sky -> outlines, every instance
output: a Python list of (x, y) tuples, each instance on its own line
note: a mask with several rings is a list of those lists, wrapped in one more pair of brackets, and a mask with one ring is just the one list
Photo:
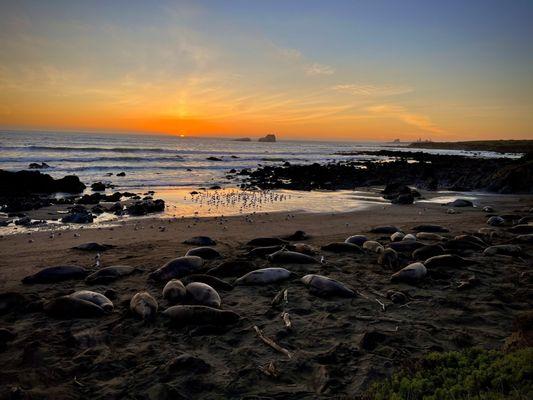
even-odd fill
[(256, 136), (272, 133), (286, 139), (392, 140), (415, 140), (533, 139), (533, 0), (407, 1), (333, 1), (294, 0), (274, 1), (150, 1), (0, 0), (0, 129), (31, 130), (62, 130), (160, 133), (191, 136)]

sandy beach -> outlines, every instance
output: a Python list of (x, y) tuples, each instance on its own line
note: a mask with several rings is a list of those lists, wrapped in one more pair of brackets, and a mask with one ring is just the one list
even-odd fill
[[(510, 333), (513, 320), (518, 313), (531, 309), (531, 259), (504, 255), (486, 256), (480, 250), (452, 251), (478, 263), (471, 266), (429, 272), (427, 277), (418, 283), (390, 283), (393, 271), (377, 263), (377, 253), (337, 254), (319, 249), (325, 244), (346, 239), (349, 235), (362, 234), (387, 246), (389, 235), (368, 233), (373, 226), (393, 225), (408, 233), (419, 224), (439, 224), (451, 230), (444, 237), (475, 233), (489, 244), (507, 243), (513, 236), (504, 225), (491, 237), (477, 234), (478, 228), (487, 228), (487, 214), (480, 209), (489, 204), (500, 214), (528, 216), (533, 203), (531, 195), (495, 195), (485, 197), (479, 207), (456, 208), (456, 214), (446, 213), (447, 207), (422, 202), (409, 206), (379, 205), (355, 212), (330, 214), (276, 213), (223, 218), (145, 219), (126, 221), (119, 226), (69, 230), (53, 235), (46, 231), (3, 236), (0, 240), (2, 263), (0, 270), (2, 326), (15, 335), (0, 354), (2, 398), (51, 398), (58, 399), (91, 398), (95, 399), (128, 398), (150, 399), (237, 398), (273, 399), (358, 398), (373, 380), (387, 376), (396, 368), (431, 351), (453, 350), (473, 346), (500, 348)], [(301, 229), (312, 237), (304, 242), (316, 248), (324, 264), (284, 264), (298, 278), (311, 272), (336, 279), (359, 293), (354, 299), (316, 297), (297, 279), (260, 286), (236, 286), (230, 291), (219, 291), (223, 308), (237, 312), (241, 317), (238, 323), (227, 327), (203, 326), (172, 327), (159, 313), (154, 321), (144, 323), (129, 312), (129, 300), (135, 293), (146, 290), (157, 300), (161, 313), (168, 305), (161, 295), (164, 284), (148, 281), (148, 274), (172, 259), (184, 255), (191, 246), (181, 242), (198, 234), (215, 239), (222, 259), (207, 261), (204, 272), (226, 261), (247, 260), (249, 270), (272, 266), (266, 259), (245, 257), (247, 241), (257, 237), (280, 237)], [(116, 246), (101, 253), (101, 267), (122, 264), (137, 267), (142, 271), (107, 284), (88, 285), (82, 279), (50, 284), (22, 285), (21, 279), (47, 266), (76, 265), (95, 271), (95, 253), (71, 249), (88, 241)], [(114, 302), (114, 312), (101, 318), (65, 320), (51, 318), (40, 310), (42, 302), (83, 289), (104, 293)], [(291, 355), (276, 351), (258, 338), (254, 325)], [(390, 289), (404, 293), (406, 302), (395, 304), (386, 296)], [(272, 306), (274, 296), (287, 288), (287, 304)], [(475, 278), (476, 285), (459, 291), (459, 282)], [(286, 329), (281, 313), (288, 312), (293, 329)], [(532, 244), (521, 244), (526, 255), (533, 250)], [(239, 276), (218, 276), (230, 284)]]

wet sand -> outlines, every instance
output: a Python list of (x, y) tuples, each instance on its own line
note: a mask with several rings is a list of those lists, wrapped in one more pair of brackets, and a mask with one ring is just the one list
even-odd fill
[[(410, 206), (379, 206), (343, 214), (297, 214), (277, 213), (235, 217), (165, 220), (152, 218), (120, 222), (120, 226), (70, 230), (52, 235), (47, 231), (5, 236), (0, 239), (1, 258), (0, 279), (2, 292), (22, 294), (26, 298), (7, 308), (0, 317), (1, 325), (17, 335), (0, 354), (0, 398), (8, 398), (12, 391), (24, 398), (72, 399), (77, 398), (107, 399), (120, 398), (152, 399), (181, 398), (270, 398), (274, 399), (356, 398), (372, 380), (386, 376), (409, 359), (421, 356), (430, 351), (452, 350), (472, 346), (499, 348), (509, 334), (515, 314), (532, 309), (530, 259), (502, 256), (486, 257), (480, 251), (462, 254), (480, 263), (468, 270), (458, 268), (443, 274), (431, 274), (418, 284), (390, 283), (391, 271), (377, 264), (377, 254), (336, 254), (320, 251), (326, 263), (313, 265), (283, 265), (300, 277), (309, 273), (318, 273), (341, 281), (361, 293), (356, 299), (322, 298), (312, 295), (297, 279), (265, 286), (237, 286), (232, 291), (220, 292), (223, 308), (238, 312), (242, 318), (236, 325), (222, 329), (191, 327), (178, 329), (170, 327), (161, 316), (151, 323), (142, 322), (128, 313), (129, 299), (138, 291), (147, 290), (157, 299), (161, 311), (168, 307), (160, 292), (164, 284), (148, 282), (147, 274), (193, 247), (180, 243), (189, 237), (203, 235), (213, 237), (225, 260), (243, 259), (246, 241), (256, 237), (285, 235), (301, 229), (313, 237), (305, 242), (316, 247), (359, 233), (388, 244), (388, 235), (367, 233), (372, 226), (393, 224), (410, 233), (413, 226), (424, 223), (439, 224), (450, 229), (449, 237), (474, 232), (486, 225), (487, 215), (480, 209), (485, 205), (492, 205), (498, 214), (526, 214), (533, 205), (532, 196), (485, 196), (476, 208), (457, 208), (457, 214), (446, 214), (447, 207), (429, 203), (420, 203)], [(98, 242), (117, 246), (101, 254), (101, 267), (124, 264), (140, 268), (142, 272), (105, 285), (88, 286), (82, 280), (50, 284), (22, 285), (19, 280), (45, 266), (75, 264), (94, 270), (94, 252), (82, 252), (70, 248), (85, 242)], [(67, 320), (52, 319), (28, 304), (87, 288), (99, 292), (114, 291), (115, 312), (102, 318)], [(254, 325), (292, 354), (291, 358), (270, 348), (256, 336)], [(403, 291), (409, 299), (405, 305), (393, 304), (384, 294), (391, 289)], [(288, 289), (288, 303), (284, 309), (271, 307), (272, 300), (281, 289)], [(458, 282), (475, 274), (480, 285), (461, 291), (457, 289)], [(293, 324), (292, 330), (286, 330), (280, 315), (283, 310), (289, 313)], [(267, 260), (253, 259), (254, 267), (268, 266)], [(507, 242), (508, 238), (492, 238), (492, 244)], [(207, 269), (217, 265), (223, 260), (207, 261)], [(533, 255), (533, 245), (522, 245), (528, 254)], [(230, 283), (237, 277), (224, 277)]]

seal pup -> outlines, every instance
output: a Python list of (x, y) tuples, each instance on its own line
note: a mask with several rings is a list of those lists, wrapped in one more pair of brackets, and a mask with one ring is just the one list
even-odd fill
[(317, 250), (312, 246), (308, 244), (304, 243), (295, 243), (289, 248), (293, 251), (304, 254), (309, 255), (315, 255), (317, 254)]
[(247, 244), (248, 246), (261, 247), (270, 246), (287, 245), (289, 242), (285, 240), (273, 237), (260, 237), (262, 238), (257, 238), (250, 240)]
[(188, 250), (185, 256), (197, 256), (202, 258), (205, 260), (209, 260), (222, 257), (220, 253), (216, 250), (210, 247), (199, 247)]
[(167, 281), (173, 278), (180, 278), (193, 273), (200, 271), (204, 264), (204, 259), (197, 256), (185, 256), (183, 257), (179, 257), (168, 262), (160, 268), (149, 275), (149, 279), (160, 281)]
[(444, 245), (447, 249), (454, 250), (484, 250), (486, 246), (483, 242), (473, 240), (468, 237), (470, 235), (463, 235), (463, 236), (446, 241)]
[(356, 297), (356, 292), (350, 289), (342, 283), (336, 280), (320, 275), (313, 274), (309, 274), (300, 279), (302, 283), (309, 288), (310, 293), (322, 297), (332, 296), (347, 297)]
[(308, 255), (292, 251), (282, 250), (273, 253), (267, 256), (267, 259), (272, 263), (280, 263), (307, 264), (318, 263), (319, 261), (312, 257)]
[(405, 234), (402, 232), (395, 232), (390, 236), (390, 240), (393, 242), (400, 241), (405, 237)]
[(298, 230), (293, 233), (293, 234), (282, 237), (282, 239), (290, 241), (297, 241), (306, 240), (310, 238), (310, 236), (305, 232), (301, 230)]
[(57, 266), (45, 268), (32, 275), (26, 277), (22, 279), (22, 283), (26, 284), (47, 283), (52, 283), (64, 281), (66, 280), (81, 279), (85, 278), (89, 273), (89, 270), (82, 267), (76, 266)]
[(72, 249), (84, 251), (105, 251), (115, 247), (115, 246), (107, 244), (101, 244), (94, 242), (88, 242), (90, 243), (86, 243), (78, 245), (72, 248)]
[(424, 265), (430, 270), (438, 268), (458, 268), (473, 265), (477, 263), (472, 260), (466, 259), (457, 255), (449, 254), (443, 254), (435, 256), (429, 258), (424, 261)]
[(231, 284), (224, 281), (214, 276), (207, 274), (194, 274), (183, 278), (182, 281), (185, 284), (196, 282), (201, 282), (207, 284), (217, 290), (229, 291), (233, 290), (233, 286)]
[(200, 282), (193, 282), (186, 285), (187, 298), (187, 302), (191, 304), (202, 305), (211, 307), (216, 308), (220, 308), (221, 303), (221, 299), (218, 293), (214, 288), (207, 284)]
[(416, 236), (412, 234), (406, 234), (402, 239), (402, 241), (416, 241)]
[(82, 300), (88, 301), (99, 306), (108, 313), (112, 312), (114, 310), (114, 306), (112, 301), (104, 295), (93, 291), (83, 290), (77, 291), (68, 296)]
[(268, 255), (280, 250), (281, 250), (286, 246), (261, 246), (263, 247), (258, 247), (254, 248), (244, 255), (248, 257), (258, 257), (263, 258)]
[(442, 241), (446, 238), (444, 236), (437, 234), (439, 233), (425, 232), (419, 232), (417, 233), (416, 234), (416, 238), (419, 240), (441, 241)]
[(430, 245), (427, 245), (413, 251), (412, 256), (414, 260), (419, 261), (425, 260), (431, 257), (441, 255), (445, 253), (444, 247), (439, 244), (434, 244)]
[(483, 254), (487, 256), (499, 255), (518, 256), (522, 255), (522, 250), (521, 246), (517, 245), (507, 244), (503, 244), (501, 245), (496, 245), (488, 247), (484, 250)]
[(532, 234), (533, 232), (533, 224), (519, 224), (521, 225), (516, 225), (508, 229), (509, 232), (516, 234)]
[(127, 276), (139, 271), (139, 269), (129, 266), (125, 265), (116, 265), (103, 268), (89, 275), (86, 279), (86, 283), (90, 284), (94, 284), (107, 283), (115, 280), (121, 277)]
[(399, 242), (391, 242), (389, 245), (390, 248), (392, 248), (398, 252), (412, 252), (415, 250), (424, 246), (424, 244), (415, 240), (403, 240)]
[(70, 296), (62, 296), (45, 303), (43, 309), (45, 313), (55, 318), (63, 319), (86, 318), (98, 317), (102, 316), (106, 313), (103, 308), (92, 302)]
[(206, 236), (195, 236), (190, 238), (183, 241), (182, 243), (185, 244), (199, 246), (214, 246), (216, 245), (216, 241)]
[(490, 206), (487, 206), (483, 207), (482, 211), (487, 213), (491, 213), (494, 212), (494, 208)]
[(376, 241), (372, 241), (370, 240), (363, 243), (363, 249), (376, 253), (381, 253), (384, 249), (383, 245)]
[(346, 243), (351, 243), (360, 246), (362, 246), (364, 243), (365, 242), (369, 240), (366, 236), (362, 235), (353, 235), (351, 236), (350, 236), (346, 239), (345, 240)]
[(321, 247), (322, 250), (331, 252), (336, 253), (362, 253), (363, 251), (360, 246), (357, 245), (352, 243), (344, 242), (332, 242)]
[(229, 310), (224, 310), (201, 305), (178, 305), (167, 308), (163, 313), (163, 315), (169, 318), (172, 323), (178, 326), (197, 325), (212, 325), (219, 326), (230, 325), (238, 322), (240, 318), (239, 314)]
[(373, 227), (370, 231), (371, 233), (386, 234), (392, 234), (396, 232), (400, 231), (400, 229), (394, 226), (389, 225), (387, 226), (381, 226)]
[(486, 223), (491, 226), (502, 226), (505, 224), (505, 220), (502, 217), (498, 216), (491, 216), (487, 221)]
[(252, 263), (248, 261), (244, 260), (232, 260), (223, 262), (207, 271), (207, 274), (219, 277), (234, 276), (240, 276), (248, 272), (255, 270), (256, 266)]
[(417, 232), (422, 232), (441, 233), (445, 233), (449, 232), (449, 229), (439, 225), (428, 224), (425, 224), (421, 225), (417, 225), (411, 229)]
[(398, 254), (395, 250), (390, 248), (385, 248), (378, 256), (378, 264), (384, 266), (385, 266), (391, 269), (395, 269), (398, 267), (399, 263), (399, 259)]
[(405, 282), (410, 283), (419, 281), (425, 277), (427, 273), (426, 267), (421, 262), (417, 262), (409, 265), (405, 267), (391, 276), (391, 282)]
[(183, 302), (186, 300), (187, 292), (184, 284), (178, 279), (173, 279), (168, 281), (164, 287), (162, 293), (165, 300), (172, 304)]
[(258, 285), (275, 283), (281, 281), (289, 279), (293, 274), (285, 268), (265, 268), (252, 271), (239, 278), (235, 281), (235, 285)]
[(132, 297), (130, 301), (130, 310), (135, 314), (139, 316), (144, 320), (154, 319), (158, 309), (158, 304), (156, 300), (147, 292), (139, 292)]

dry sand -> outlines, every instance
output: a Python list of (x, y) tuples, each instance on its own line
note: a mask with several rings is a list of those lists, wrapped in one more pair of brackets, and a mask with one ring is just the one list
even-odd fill
[[(358, 233), (387, 243), (386, 235), (368, 234), (369, 227), (391, 223), (410, 233), (412, 226), (424, 223), (440, 224), (451, 229), (449, 236), (476, 232), (488, 218), (480, 209), (457, 209), (458, 214), (446, 214), (446, 207), (420, 203), (410, 206), (381, 206), (345, 214), (260, 214), (251, 216), (253, 223), (242, 217), (171, 220), (143, 219), (110, 228), (68, 230), (50, 239), (50, 232), (6, 236), (0, 239), (0, 291), (22, 294), (27, 299), (9, 307), (0, 318), (0, 326), (16, 333), (16, 337), (0, 350), (0, 398), (9, 398), (13, 393), (21, 398), (80, 399), (132, 398), (137, 399), (254, 398), (269, 399), (356, 398), (373, 379), (386, 376), (408, 359), (433, 351), (450, 350), (475, 345), (498, 348), (509, 334), (515, 314), (532, 308), (530, 260), (503, 256), (486, 257), (478, 252), (465, 255), (481, 263), (468, 271), (456, 269), (442, 276), (431, 275), (417, 285), (390, 283), (391, 271), (379, 266), (375, 254), (350, 255), (321, 252), (327, 262), (323, 265), (285, 265), (300, 277), (308, 273), (319, 273), (344, 282), (362, 294), (357, 299), (321, 298), (311, 295), (298, 279), (278, 284), (250, 287), (239, 286), (228, 292), (220, 292), (223, 308), (236, 311), (243, 317), (239, 323), (229, 328), (172, 328), (159, 316), (154, 322), (144, 323), (128, 313), (129, 298), (138, 291), (147, 290), (158, 300), (161, 312), (167, 305), (161, 294), (163, 284), (148, 283), (147, 274), (168, 261), (184, 254), (190, 246), (180, 243), (191, 236), (202, 235), (213, 237), (225, 260), (239, 259), (246, 250), (244, 243), (255, 237), (285, 235), (301, 229), (313, 237), (307, 243), (317, 247)], [(117, 246), (102, 254), (101, 265), (128, 264), (144, 271), (106, 285), (89, 286), (90, 290), (101, 292), (111, 289), (115, 292), (115, 312), (99, 319), (56, 320), (26, 306), (28, 301), (47, 299), (89, 287), (81, 280), (53, 284), (21, 285), (20, 279), (46, 266), (74, 264), (94, 269), (94, 254), (70, 249), (76, 244), (98, 242)], [(482, 198), (500, 213), (526, 214), (533, 205), (532, 196), (495, 196)], [(288, 304), (285, 308), (292, 320), (293, 330), (287, 331), (280, 316), (282, 309), (270, 306), (274, 296), (285, 287), (288, 291)], [(293, 355), (290, 359), (260, 341), (253, 328), (254, 324)], [(403, 290), (411, 300), (405, 305), (392, 304), (384, 295), (390, 289)], [(481, 281), (477, 287), (461, 291), (457, 289), (458, 281), (473, 274)], [(267, 260), (254, 259), (257, 269), (267, 265)], [(533, 255), (533, 246), (527, 244), (523, 249)], [(208, 261), (208, 269), (222, 261)], [(496, 244), (508, 239), (493, 239)], [(187, 353), (191, 358), (178, 358)]]

